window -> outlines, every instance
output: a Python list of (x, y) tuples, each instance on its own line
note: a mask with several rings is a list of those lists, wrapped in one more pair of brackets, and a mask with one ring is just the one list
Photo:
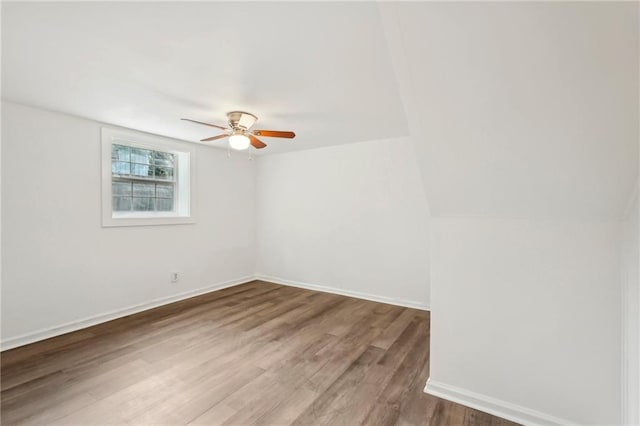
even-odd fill
[(178, 193), (175, 189), (176, 177), (175, 171), (176, 161), (176, 154), (132, 147), (113, 143), (111, 151), (112, 193), (112, 212), (142, 211), (173, 211), (175, 203), (174, 196)]
[(191, 187), (194, 174), (190, 160), (196, 146), (136, 132), (103, 128), (102, 132), (103, 178), (103, 226), (161, 225), (166, 224), (193, 223)]

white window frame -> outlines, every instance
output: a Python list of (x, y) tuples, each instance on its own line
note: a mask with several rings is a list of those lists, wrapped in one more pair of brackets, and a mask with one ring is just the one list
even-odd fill
[[(195, 162), (196, 145), (185, 142), (180, 142), (140, 132), (102, 127), (101, 132), (102, 154), (102, 227), (163, 225), (188, 224), (195, 223)], [(174, 153), (177, 163), (175, 169), (176, 182), (174, 192), (174, 211), (168, 212), (158, 212), (154, 211), (146, 212), (113, 212), (112, 207), (112, 166), (111, 151), (114, 144), (165, 152)]]

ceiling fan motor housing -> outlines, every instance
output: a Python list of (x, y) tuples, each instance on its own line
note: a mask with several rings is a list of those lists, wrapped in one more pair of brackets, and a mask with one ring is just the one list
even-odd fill
[(228, 113), (227, 114), (228, 121), (230, 127), (235, 130), (238, 129), (247, 130), (251, 128), (257, 120), (258, 118), (254, 115), (250, 113), (242, 111), (233, 111)]

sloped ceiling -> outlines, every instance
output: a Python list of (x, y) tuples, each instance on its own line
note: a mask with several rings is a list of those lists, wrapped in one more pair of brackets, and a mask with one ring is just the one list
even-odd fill
[(425, 2), (381, 3), (381, 11), (421, 168), (432, 214), (448, 216), (497, 216), (511, 218), (564, 218), (605, 219), (620, 217), (637, 180), (638, 166), (639, 78), (638, 3), (574, 2)]
[(227, 110), (245, 109), (260, 116), (257, 127), (296, 130), (296, 140), (269, 140), (264, 154), (411, 135), (433, 215), (611, 219), (620, 217), (638, 176), (638, 3), (576, 2), (450, 2), (120, 3), (2, 3), (2, 94), (5, 99), (194, 142), (217, 132), (177, 120), (182, 117), (221, 123)]

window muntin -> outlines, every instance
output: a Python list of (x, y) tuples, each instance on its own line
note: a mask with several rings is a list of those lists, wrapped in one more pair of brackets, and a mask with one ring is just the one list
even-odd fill
[(176, 154), (113, 143), (111, 151), (112, 195), (112, 212), (142, 211), (149, 212), (170, 212), (174, 211), (176, 191), (176, 175), (175, 170), (177, 165)]

